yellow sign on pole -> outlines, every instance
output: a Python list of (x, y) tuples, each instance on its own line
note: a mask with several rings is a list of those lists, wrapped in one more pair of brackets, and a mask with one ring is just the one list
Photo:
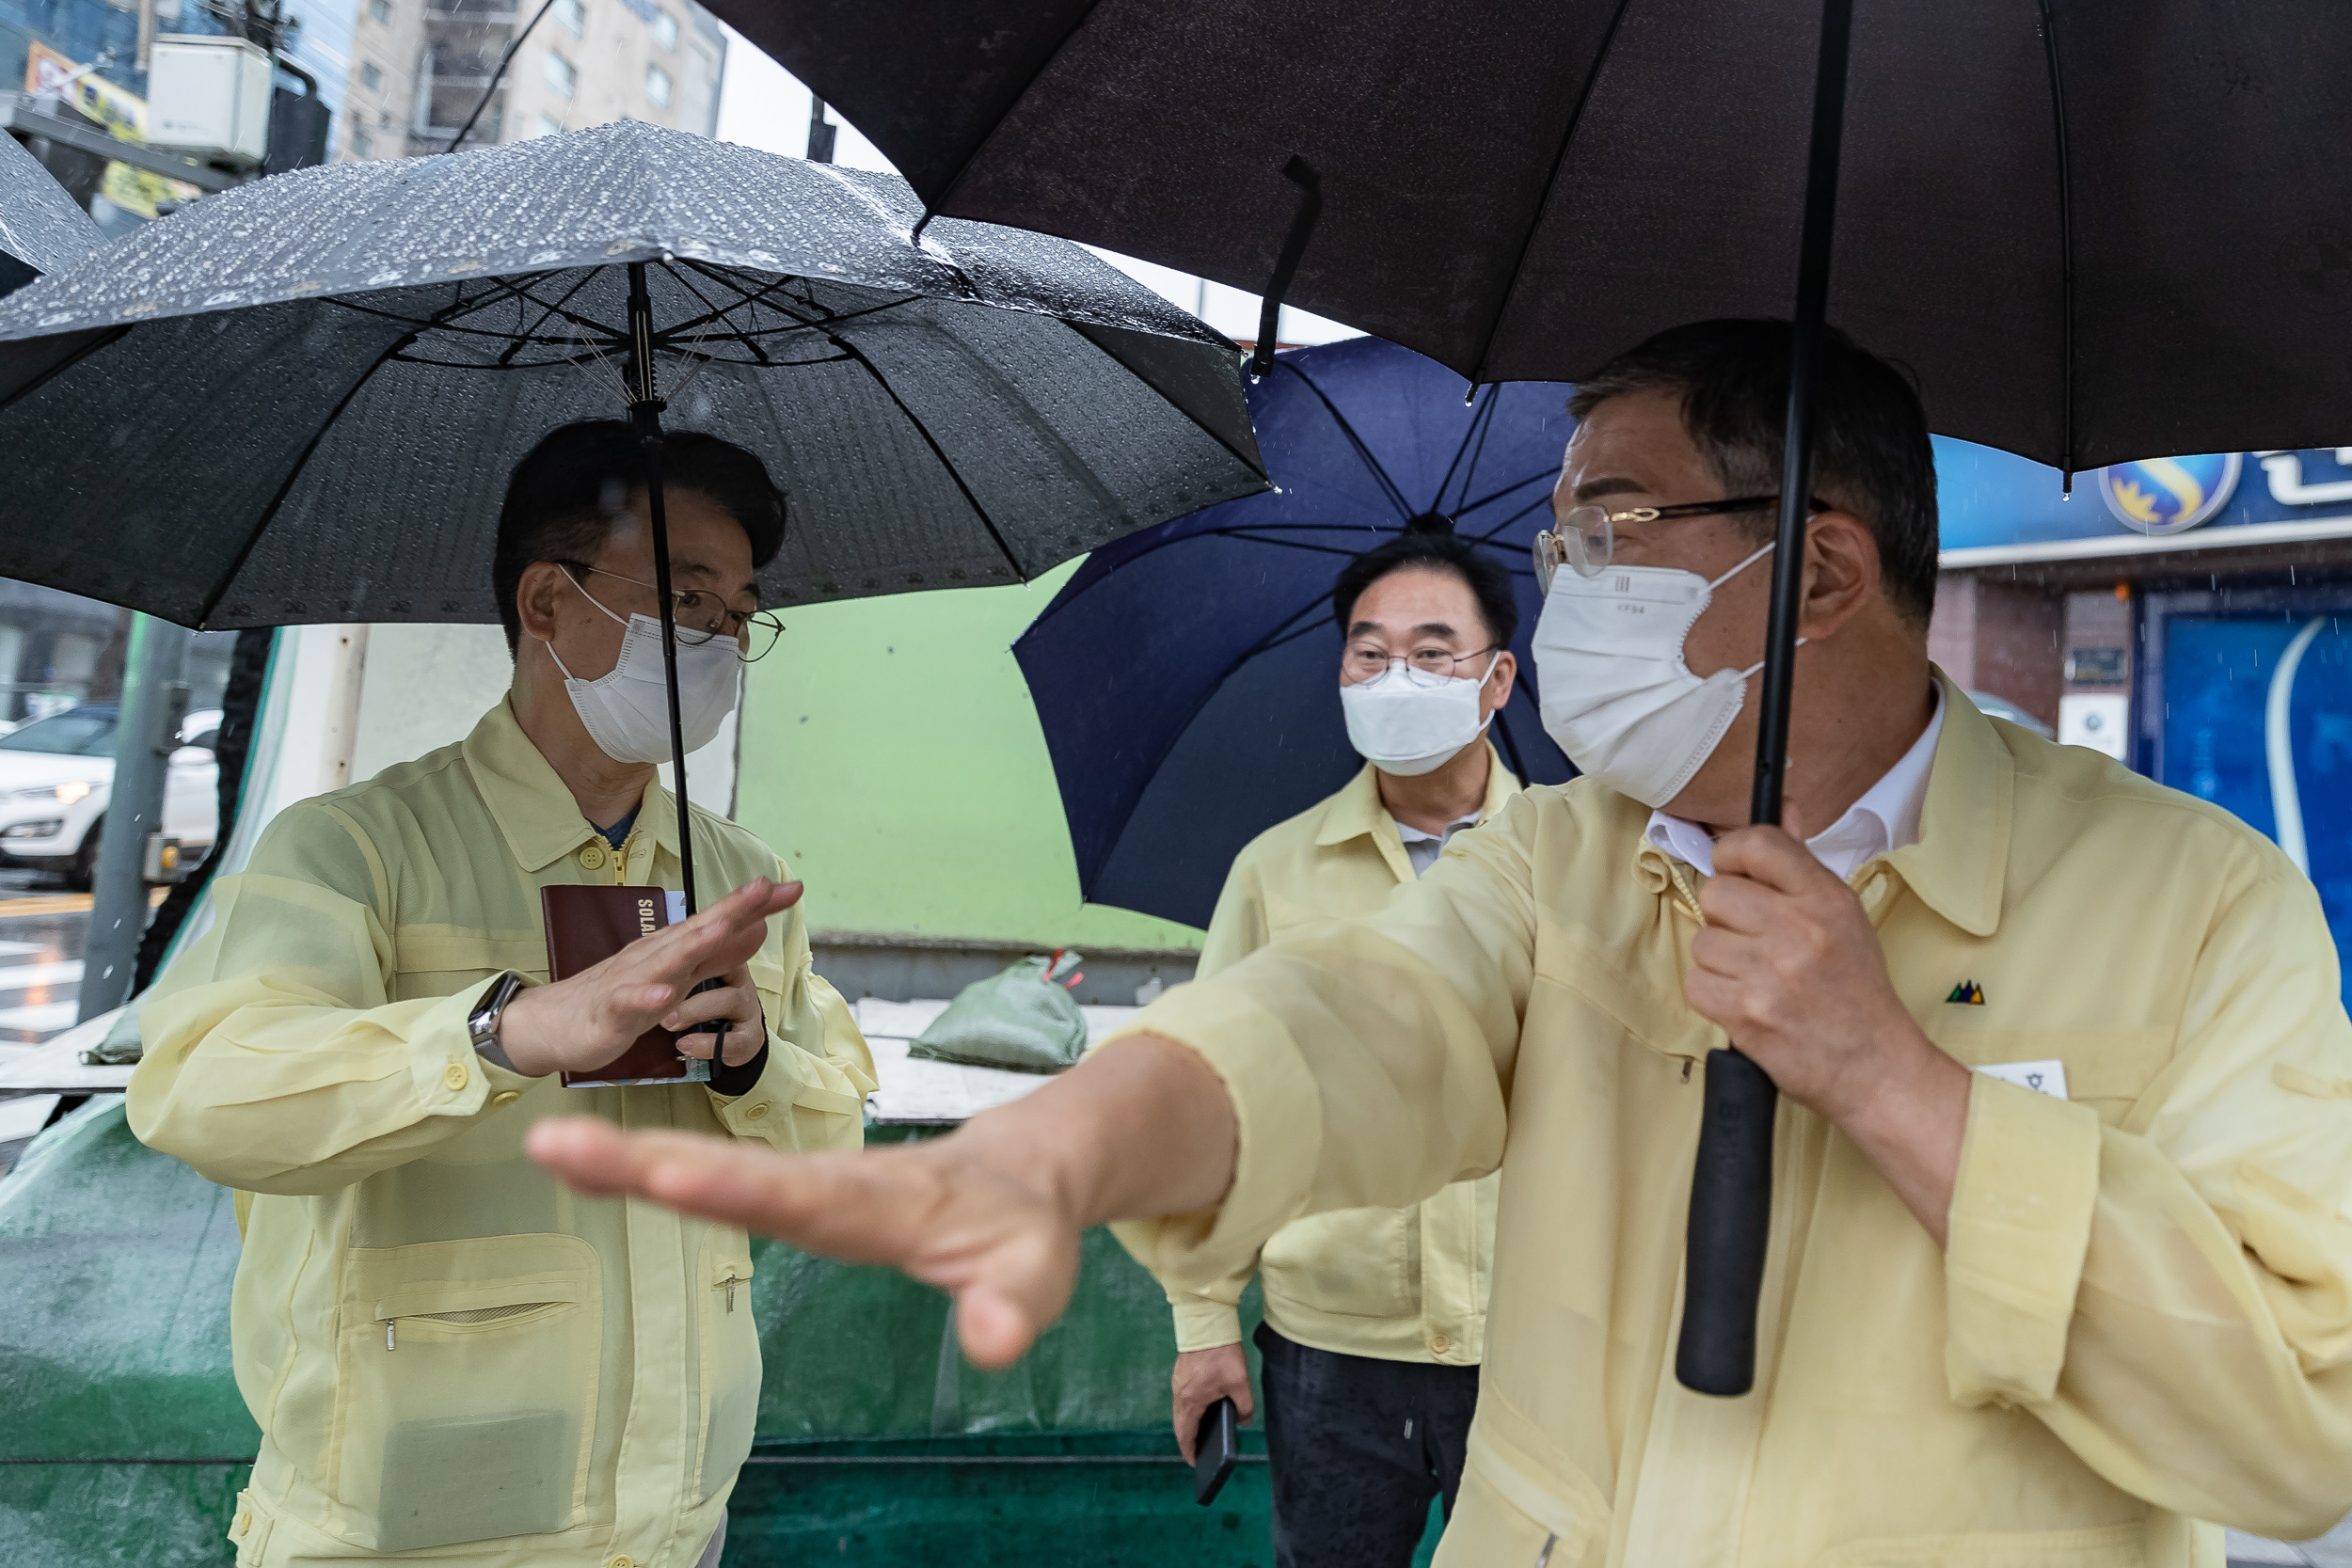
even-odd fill
[[(145, 144), (146, 101), (40, 42), (29, 44), (24, 90), (36, 97), (57, 98), (102, 123), (117, 139)], [(199, 194), (198, 187), (119, 162), (107, 163), (101, 191), (114, 204), (141, 217), (154, 218), (158, 200), (190, 200)]]

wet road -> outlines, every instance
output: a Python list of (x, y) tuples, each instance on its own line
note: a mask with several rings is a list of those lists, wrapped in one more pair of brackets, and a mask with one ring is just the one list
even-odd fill
[[(75, 1021), (91, 896), (68, 892), (54, 879), (40, 873), (0, 869), (0, 1065), (74, 1024)], [(57, 1109), (56, 1096), (19, 1096), (0, 1090), (0, 1174), (6, 1174), (29, 1138)]]

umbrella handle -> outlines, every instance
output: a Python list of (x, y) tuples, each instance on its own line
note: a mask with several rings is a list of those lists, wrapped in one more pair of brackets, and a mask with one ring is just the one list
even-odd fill
[[(1773, 1132), (1778, 1093), (1769, 1075), (1735, 1048), (1709, 1053), (1687, 1229), (1684, 1306), (1676, 1362), (1677, 1380), (1696, 1392), (1724, 1396), (1745, 1395), (1753, 1386), (1756, 1317), (1769, 1239)], [(1824, 0), (1811, 127), (1796, 304), (1790, 338), (1790, 375), (1782, 482), (1758, 718), (1758, 736), (1751, 822), (1780, 823), (1812, 462), (1813, 380), (1824, 328), (1852, 8), (1851, 0)]]

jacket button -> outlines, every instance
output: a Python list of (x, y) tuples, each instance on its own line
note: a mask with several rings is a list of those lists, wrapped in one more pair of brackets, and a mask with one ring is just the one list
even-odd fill
[(608, 1561), (605, 1568), (635, 1568), (633, 1559), (626, 1554), (612, 1556)]
[(1441, 1354), (1449, 1351), (1453, 1342), (1450, 1336), (1446, 1332), (1439, 1330), (1432, 1334), (1429, 1340), (1430, 1349), (1435, 1353)]
[[(593, 843), (582, 847), (579, 855), (579, 862), (585, 868), (592, 870), (599, 869), (605, 863), (607, 856), (607, 849), (602, 844)], [(615, 1562), (622, 1561), (616, 1558)]]
[(764, 1118), (769, 1115), (770, 1107), (769, 1102), (761, 1101), (751, 1105), (744, 1114), (747, 1120), (756, 1121)]
[(494, 1108), (501, 1108), (514, 1102), (520, 1097), (517, 1091), (507, 1090), (499, 1092), (492, 1097), (489, 1103)]
[(445, 1086), (452, 1091), (463, 1090), (470, 1080), (468, 1069), (460, 1063), (453, 1062), (447, 1067), (442, 1076)]
[(252, 1519), (250, 1510), (239, 1512), (234, 1524), (234, 1533), (241, 1538), (250, 1530)]

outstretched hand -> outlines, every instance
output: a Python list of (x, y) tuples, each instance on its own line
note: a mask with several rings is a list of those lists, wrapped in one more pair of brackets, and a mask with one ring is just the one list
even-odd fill
[(579, 1191), (599, 1196), (633, 1196), (710, 1220), (733, 1224), (844, 1261), (892, 1266), (953, 1296), (960, 1343), (977, 1366), (1008, 1367), (1060, 1315), (1074, 1287), (1082, 1229), (1107, 1220), (1189, 1212), (1216, 1203), (1231, 1178), (1238, 1135), (1231, 1103), (1215, 1073), (1190, 1050), (1159, 1037), (1137, 1036), (1112, 1045), (1018, 1101), (974, 1118), (952, 1135), (917, 1144), (853, 1151), (784, 1155), (762, 1146), (694, 1134), (624, 1132), (596, 1117), (546, 1118), (526, 1136), (529, 1154)]
[(572, 1186), (594, 1196), (637, 1196), (690, 1214), (770, 1234), (806, 1250), (857, 1263), (890, 1265), (955, 1297), (959, 1339), (975, 1364), (994, 1369), (1011, 1364), (1060, 1313), (1074, 1284), (1079, 1231), (1051, 1194), (952, 1148), (955, 1138), (868, 1150), (781, 1155), (762, 1146), (679, 1132), (626, 1133), (600, 1118), (583, 1117), (540, 1120), (527, 1137), (529, 1153)]

